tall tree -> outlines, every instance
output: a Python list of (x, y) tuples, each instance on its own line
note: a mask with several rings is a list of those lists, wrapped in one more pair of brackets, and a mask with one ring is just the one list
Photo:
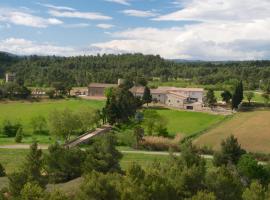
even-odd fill
[(237, 83), (235, 87), (234, 92), (232, 96), (232, 109), (237, 109), (238, 107), (241, 103), (243, 99), (243, 85), (242, 81), (241, 81)]
[(143, 98), (142, 96), (143, 103), (146, 103), (148, 107), (148, 104), (152, 102), (152, 97), (151, 92), (149, 88), (149, 87), (146, 86), (144, 89)]

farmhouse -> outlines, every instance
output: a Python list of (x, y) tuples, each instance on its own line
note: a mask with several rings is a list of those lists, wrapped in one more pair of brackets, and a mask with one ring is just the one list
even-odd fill
[(91, 83), (88, 87), (88, 96), (95, 97), (104, 97), (105, 95), (105, 90), (108, 88), (114, 88), (118, 86), (117, 84), (111, 84), (95, 83)]
[[(156, 89), (151, 89), (151, 93), (153, 101), (154, 102), (168, 106), (182, 109), (195, 110), (202, 110), (203, 104), (203, 98), (204, 90), (201, 88), (188, 88), (166, 87), (159, 87)], [(132, 87), (131, 92), (136, 96), (142, 97), (144, 92), (144, 87)]]
[[(154, 103), (157, 103), (171, 107), (179, 108), (181, 109), (196, 110), (200, 111), (203, 107), (203, 101), (204, 89), (200, 88), (187, 88), (167, 87), (159, 87), (155, 89), (151, 89), (151, 93), (152, 97)], [(121, 79), (120, 81), (119, 79), (118, 84), (109, 84), (95, 83), (91, 83), (88, 87), (88, 96), (93, 97), (104, 97), (104, 93), (107, 87), (108, 88), (114, 88), (121, 84)], [(133, 93), (133, 95), (138, 97), (142, 97), (144, 92), (144, 87), (134, 87), (129, 90)]]

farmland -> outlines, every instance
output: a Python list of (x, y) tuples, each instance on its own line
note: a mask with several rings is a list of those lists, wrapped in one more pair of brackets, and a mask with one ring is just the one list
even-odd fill
[(214, 115), (206, 113), (192, 112), (175, 110), (165, 109), (157, 109), (158, 113), (163, 116), (168, 120), (168, 130), (171, 135), (180, 134), (187, 136), (195, 134), (201, 132), (222, 121), (225, 117), (226, 116), (218, 115)]
[[(81, 108), (90, 107), (94, 108), (99, 109), (103, 107), (105, 103), (104, 101), (90, 100), (61, 100), (57, 101), (50, 101), (30, 103), (31, 102), (16, 102), (0, 103), (0, 123), (7, 119), (13, 122), (20, 122), (23, 126), (24, 131), (26, 135), (24, 138), (23, 143), (31, 143), (34, 139), (41, 143), (47, 144), (52, 143), (52, 138), (47, 135), (31, 135), (32, 130), (30, 123), (31, 119), (36, 116), (43, 116), (46, 118), (48, 117), (49, 113), (55, 109), (66, 109), (77, 110)], [(158, 113), (165, 117), (168, 122), (168, 130), (170, 135), (173, 136), (176, 134), (181, 134), (184, 136), (192, 135), (205, 130), (209, 128), (215, 124), (221, 121), (225, 118), (224, 116), (214, 115), (204, 113), (181, 111), (178, 110), (162, 109), (157, 108)], [(7, 138), (0, 135), (0, 144), (9, 144), (14, 143), (14, 138)]]
[(254, 152), (266, 153), (270, 153), (270, 125), (269, 121), (270, 117), (270, 110), (258, 110), (251, 112), (242, 112), (238, 113), (233, 117), (220, 124), (216, 127), (210, 130), (205, 134), (201, 136), (194, 141), (195, 144), (201, 146), (207, 145), (212, 147), (217, 151), (220, 147), (220, 142), (224, 139), (232, 134), (237, 137), (239, 141), (243, 148), (249, 151)]

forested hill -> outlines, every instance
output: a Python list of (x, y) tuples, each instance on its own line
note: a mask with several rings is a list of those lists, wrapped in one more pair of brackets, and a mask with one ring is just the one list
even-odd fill
[(0, 77), (3, 78), (6, 71), (11, 71), (16, 72), (17, 80), (28, 86), (49, 86), (56, 82), (66, 83), (73, 86), (85, 86), (90, 82), (96, 82), (115, 83), (118, 78), (129, 78), (144, 77), (150, 79), (154, 77), (159, 77), (163, 80), (179, 78), (190, 79), (195, 83), (202, 84), (220, 84), (233, 82), (242, 79), (247, 87), (252, 89), (257, 88), (261, 80), (267, 83), (270, 79), (270, 61), (255, 61), (233, 62), (181, 62), (181, 63), (165, 60), (158, 56), (135, 54), (91, 56), (67, 57), (59, 57), (53, 56), (47, 57), (35, 56), (19, 57), (4, 53), (0, 53)]

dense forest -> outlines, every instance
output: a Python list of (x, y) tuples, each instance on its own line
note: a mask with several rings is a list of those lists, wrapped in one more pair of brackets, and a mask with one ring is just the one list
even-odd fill
[(249, 89), (258, 89), (261, 84), (268, 85), (270, 74), (270, 61), (254, 61), (232, 62), (176, 62), (163, 59), (159, 56), (136, 54), (112, 55), (83, 56), (75, 57), (60, 57), (52, 56), (48, 57), (34, 56), (30, 56), (20, 57), (5, 53), (0, 53), (0, 78), (4, 78), (5, 71), (16, 72), (17, 81), (27, 86), (32, 86), (47, 87), (56, 82), (60, 82), (74, 86), (85, 86), (92, 82), (115, 83), (118, 78), (129, 78), (144, 77), (150, 80), (154, 77), (160, 78), (161, 81), (173, 80), (180, 78), (190, 80), (197, 84), (206, 85), (213, 85), (218, 84), (231, 85), (238, 80), (243, 80), (245, 87)]

